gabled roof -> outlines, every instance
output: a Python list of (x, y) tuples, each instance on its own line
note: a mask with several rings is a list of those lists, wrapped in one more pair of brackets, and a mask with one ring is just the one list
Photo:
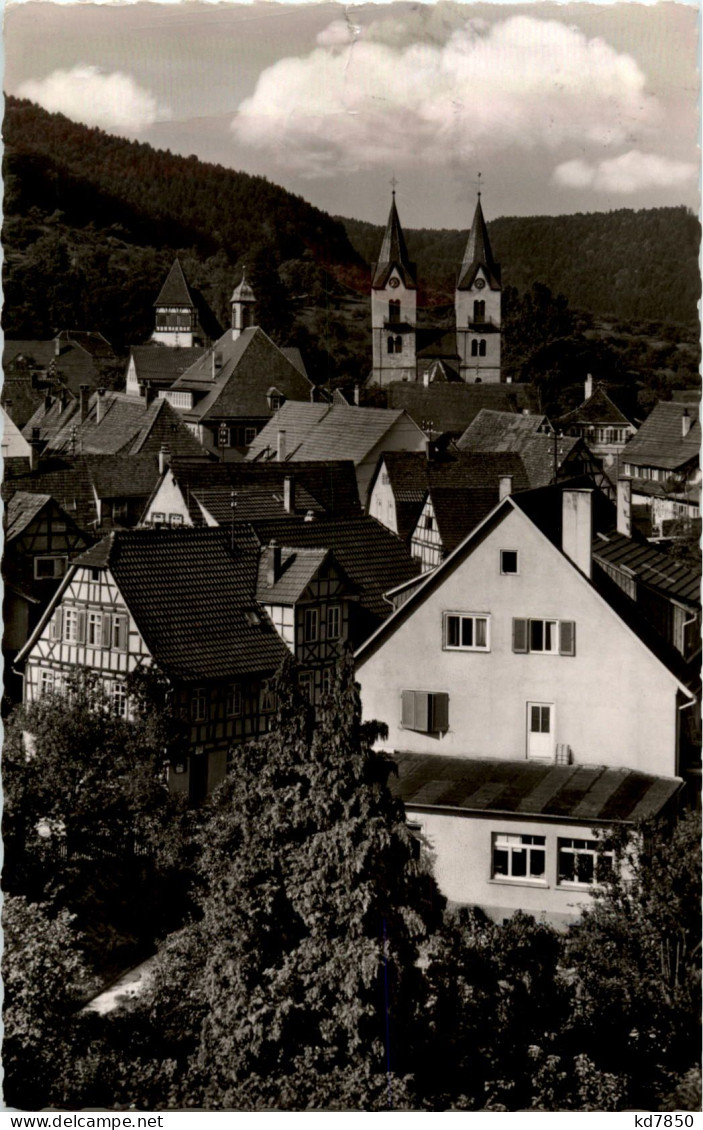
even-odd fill
[(371, 517), (366, 516), (347, 520), (320, 518), (308, 523), (302, 519), (256, 520), (250, 523), (262, 545), (268, 545), (272, 539), (288, 547), (329, 549), (343, 572), (359, 593), (359, 604), (377, 621), (384, 618), (391, 612), (390, 606), (384, 599), (385, 590), (418, 574), (419, 566), (398, 537)]
[(79, 456), (71, 460), (58, 457), (42, 460), (39, 469), (34, 472), (29, 471), (4, 479), (2, 486), (2, 497), (7, 502), (19, 490), (29, 493), (52, 496), (73, 519), (78, 527), (85, 532), (91, 530), (97, 525), (97, 511), (90, 473), (85, 458)]
[(68, 330), (63, 330), (58, 333), (57, 340), (61, 343), (70, 342), (79, 346), (94, 358), (105, 360), (115, 359), (114, 349), (100, 331)]
[(172, 474), (184, 497), (194, 524), (202, 524), (202, 515), (195, 497), (208, 501), (218, 509), (217, 514), (206, 507), (217, 521), (225, 500), (227, 521), (231, 520), (231, 490), (237, 491), (237, 517), (252, 517), (251, 507), (261, 505), (263, 516), (281, 515), (284, 480), (292, 477), (295, 491), (295, 509), (298, 514), (322, 510), (340, 517), (357, 517), (361, 515), (355, 471), (351, 461), (335, 461), (291, 464), (274, 462), (259, 463), (227, 462), (173, 458), (166, 474)]
[(403, 410), (334, 405), (310, 404), (286, 402), (253, 441), (247, 453), (248, 460), (266, 457), (266, 452), (276, 453), (278, 430), (285, 430), (287, 459), (295, 461), (342, 458), (352, 460), (355, 465), (361, 463), (403, 417)]
[(98, 499), (148, 498), (159, 477), (158, 456), (154, 451), (125, 455), (87, 455), (83, 457)]
[[(357, 660), (362, 662), (412, 613), (414, 608), (440, 586), (448, 574), (458, 568), (493, 530), (512, 512), (517, 511), (545, 537), (545, 551), (550, 554), (558, 553), (567, 566), (572, 568), (598, 599), (605, 603), (642, 644), (668, 671), (685, 694), (691, 694), (686, 685), (691, 680), (692, 672), (679, 653), (660, 636), (643, 618), (618, 586), (600, 571), (594, 571), (593, 579), (589, 580), (560, 549), (559, 540), (561, 505), (563, 484), (504, 498), (472, 532), (433, 570), (409, 594), (375, 633), (356, 653)], [(594, 505), (594, 524), (597, 529), (599, 506)], [(568, 483), (569, 487), (580, 486), (585, 477)], [(612, 504), (603, 496), (603, 505), (612, 511)], [(600, 492), (593, 490), (596, 499)]]
[(183, 528), (176, 530), (130, 530), (113, 532), (97, 546), (76, 558), (74, 564), (109, 569), (154, 659), (169, 675), (188, 681), (273, 673), (289, 652), (264, 613), (257, 610), (256, 591), (259, 549), (251, 540), (232, 547), (229, 530)]
[(602, 384), (598, 382), (591, 396), (584, 401), (581, 405), (561, 418), (558, 422), (563, 427), (579, 424), (605, 425), (609, 424), (632, 427), (631, 422), (614, 403), (605, 390)]
[(55, 357), (55, 344), (53, 339), (45, 340), (9, 339), (5, 338), (3, 345), (2, 368), (6, 371), (23, 359), (28, 362), (30, 371), (37, 368), (45, 371)]
[(393, 755), (398, 767), (398, 776), (390, 778), (391, 790), (410, 808), (420, 808), (539, 817), (587, 823), (634, 822), (658, 815), (682, 787), (681, 779), (655, 776), (629, 769), (598, 766), (563, 766), (514, 761), (400, 752)]
[(447, 553), (452, 552), (456, 547), (490, 512), (498, 502), (498, 487), (474, 488), (432, 485), (428, 492), (437, 526), (441, 538), (443, 550)]
[(533, 410), (535, 406), (534, 395), (531, 386), (516, 384), (463, 383), (431, 384), (427, 387), (415, 382), (393, 382), (387, 388), (388, 408), (404, 409), (419, 426), (431, 420), (433, 433), (445, 433), (462, 434), (482, 408), (497, 409), (504, 412), (518, 413), (525, 409)]
[(3, 407), (0, 411), (2, 419), (2, 433), (1, 438), (3, 459), (14, 458), (26, 458), (30, 456), (31, 450), (29, 443), (22, 434), (19, 428), (14, 422)]
[(274, 387), (289, 401), (309, 402), (312, 384), (300, 370), (275, 344), (261, 328), (256, 326), (245, 329), (237, 339), (233, 340), (231, 330), (227, 332), (174, 382), (173, 390), (188, 390), (200, 395), (192, 410), (184, 414), (187, 418), (200, 421), (226, 419), (270, 417), (272, 411), (268, 396), (270, 388)]
[[(701, 425), (696, 411), (687, 409), (675, 401), (659, 401), (639, 429), (623, 449), (621, 459), (627, 464), (651, 466), (673, 471), (698, 461), (701, 444)], [(687, 435), (683, 436), (682, 423), (686, 414), (690, 417), (691, 424)]]
[[(201, 507), (201, 516), (207, 515), (218, 525), (244, 520), (285, 517), (284, 493), (282, 489), (272, 483), (243, 482), (235, 486), (193, 489), (189, 493), (189, 513), (194, 505)], [(301, 513), (324, 514), (324, 509), (302, 485), (297, 485), (295, 491), (295, 504), (298, 517)], [(194, 524), (203, 524), (201, 518)]]
[(9, 543), (21, 534), (51, 500), (51, 496), (47, 494), (34, 494), (23, 491), (16, 491), (5, 505), (4, 522), (5, 529), (4, 533), (5, 543)]
[(509, 413), (492, 412), (483, 409), (456, 443), (459, 450), (484, 452), (495, 451), (512, 452), (521, 456), (532, 489), (548, 484), (554, 478), (555, 461), (558, 472), (563, 469), (565, 462), (584, 448), (580, 437), (558, 436), (537, 430), (540, 426), (546, 426), (546, 417), (514, 416)]
[(185, 348), (173, 347), (155, 341), (145, 345), (132, 347), (131, 353), (138, 382), (150, 381), (155, 388), (169, 387), (205, 353), (204, 347), (198, 346)]
[[(79, 402), (73, 400), (63, 408), (57, 399), (47, 411), (41, 406), (23, 429), (25, 436), (30, 437), (34, 428), (38, 428), (40, 440), (44, 442), (47, 453), (70, 455), (77, 453), (110, 454), (158, 451), (165, 444), (173, 454), (203, 456), (203, 449), (178, 415), (164, 399), (156, 399), (148, 407), (145, 399), (120, 393), (105, 391), (101, 399), (96, 391), (90, 398), (88, 415), (81, 423)], [(98, 403), (100, 398), (100, 419), (98, 421)]]
[(594, 560), (601, 564), (617, 568), (632, 577), (676, 600), (698, 607), (701, 602), (701, 580), (699, 572), (680, 560), (669, 555), (647, 540), (628, 537), (613, 530), (598, 534), (594, 540), (592, 549)]
[(194, 309), (196, 305), (183, 272), (179, 259), (177, 257), (173, 263), (153, 306), (187, 306)]
[(262, 604), (272, 604), (291, 605), (299, 600), (322, 567), (329, 555), (329, 551), (323, 548), (299, 548), (281, 547), (281, 569), (273, 584), (268, 585), (268, 572), (271, 549), (267, 547), (262, 547), (259, 564), (257, 597)]
[(395, 192), (393, 192), (391, 207), (378, 261), (375, 268), (371, 288), (378, 289), (384, 288), (393, 270), (396, 270), (406, 288), (411, 289), (416, 289), (415, 264), (410, 262), (404, 237), (395, 202)]
[(501, 285), (500, 268), (494, 261), (479, 194), (472, 224), (459, 274), (458, 290), (470, 288), (479, 270), (482, 269), (492, 290), (499, 290)]

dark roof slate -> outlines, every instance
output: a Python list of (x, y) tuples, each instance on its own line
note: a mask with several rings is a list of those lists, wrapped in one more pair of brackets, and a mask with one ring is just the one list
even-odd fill
[(579, 437), (554, 435), (537, 429), (547, 426), (545, 417), (517, 416), (510, 413), (489, 411), (483, 408), (457, 442), (457, 446), (461, 451), (498, 452), (512, 452), (521, 456), (531, 488), (538, 488), (549, 483), (554, 478), (555, 456), (557, 468), (561, 470), (568, 459), (576, 454), (583, 444)]
[(591, 396), (578, 407), (560, 418), (558, 422), (560, 426), (565, 427), (578, 424), (602, 425), (611, 424), (623, 426), (632, 426), (628, 419), (607, 394), (602, 384), (598, 383)]
[(410, 808), (423, 807), (475, 812), (556, 818), (584, 823), (617, 822), (631, 823), (658, 815), (682, 787), (681, 779), (654, 776), (629, 769), (579, 765), (563, 766), (492, 759), (481, 759), (401, 752), (393, 754), (398, 766), (398, 776), (390, 779), (392, 791)]
[(457, 289), (461, 290), (470, 288), (480, 267), (484, 269), (490, 289), (496, 290), (500, 289), (501, 282), (499, 265), (494, 261), (486, 224), (483, 214), (480, 195), (479, 196), (459, 275)]
[(595, 536), (592, 547), (594, 559), (602, 564), (615, 567), (640, 580), (647, 585), (683, 602), (700, 607), (701, 578), (699, 572), (691, 568), (684, 562), (667, 554), (646, 540), (630, 538), (613, 530)]
[(268, 585), (268, 567), (271, 550), (263, 546), (259, 563), (257, 597), (262, 604), (292, 605), (299, 600), (322, 567), (329, 554), (328, 550), (321, 548), (297, 548), (281, 547), (281, 571), (272, 585)]
[(187, 306), (195, 309), (195, 304), (178, 257), (174, 261), (155, 301), (153, 306)]
[[(651, 466), (673, 471), (698, 461), (701, 444), (701, 426), (697, 411), (686, 408), (676, 401), (659, 401), (638, 431), (629, 441), (622, 452), (621, 458), (623, 462), (638, 465)], [(691, 425), (687, 435), (683, 436), (682, 422), (686, 415), (690, 417)]]
[(403, 414), (401, 410), (287, 402), (256, 437), (250, 446), (247, 456), (248, 460), (264, 457), (267, 451), (276, 452), (279, 429), (285, 430), (287, 459), (292, 461), (305, 460), (313, 461), (340, 458), (352, 460), (355, 465), (360, 463), (401, 419)]
[(9, 543), (21, 534), (51, 500), (50, 494), (31, 493), (23, 491), (17, 491), (11, 497), (5, 506), (4, 519), (4, 534), (5, 542)]
[(373, 275), (372, 286), (375, 290), (384, 288), (394, 268), (395, 268), (407, 289), (416, 289), (415, 264), (410, 262), (404, 237), (395, 202), (395, 193), (393, 194), (391, 206), (378, 260)]
[(155, 342), (144, 345), (132, 347), (131, 352), (138, 382), (150, 381), (155, 389), (169, 387), (196, 361), (205, 353), (204, 347), (178, 348)]
[(432, 485), (429, 493), (444, 552), (451, 552), (490, 512), (499, 500), (498, 487), (473, 488)]
[(74, 564), (109, 568), (155, 661), (171, 676), (188, 681), (273, 673), (289, 652), (264, 613), (258, 609), (256, 598), (259, 550), (251, 541), (232, 547), (229, 532), (220, 528), (182, 530), (118, 530), (75, 560)]
[(533, 410), (535, 406), (534, 395), (531, 386), (514, 384), (467, 384), (463, 382), (437, 383), (425, 387), (422, 383), (406, 382), (394, 382), (387, 387), (388, 407), (398, 409), (403, 408), (420, 427), (427, 426), (431, 421), (433, 434), (450, 432), (456, 435), (462, 434), (482, 409), (487, 408), (514, 413), (520, 412), (525, 408)]

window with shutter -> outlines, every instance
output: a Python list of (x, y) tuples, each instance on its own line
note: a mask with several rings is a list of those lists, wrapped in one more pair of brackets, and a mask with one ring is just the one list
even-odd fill
[(110, 648), (112, 640), (112, 618), (109, 613), (105, 613), (102, 617), (101, 634), (102, 632), (102, 646), (105, 648)]
[(559, 648), (560, 654), (572, 656), (575, 655), (575, 623), (571, 621), (561, 621), (559, 627)]
[(433, 732), (445, 733), (448, 729), (448, 703), (449, 697), (447, 693), (436, 693), (430, 696), (432, 701), (432, 711), (431, 728)]
[(49, 637), (53, 640), (60, 640), (62, 636), (62, 611), (59, 607), (54, 613), (51, 619), (50, 624)]
[(519, 653), (526, 653), (528, 650), (528, 621), (525, 619), (515, 619), (513, 621), (513, 651)]
[(415, 692), (411, 690), (403, 690), (401, 693), (401, 724), (404, 728), (415, 729)]
[(77, 618), (77, 642), (84, 643), (86, 634), (86, 612), (83, 610), (79, 610)]
[(442, 733), (448, 731), (448, 705), (449, 697), (446, 692), (429, 692), (417, 690), (402, 690), (401, 695), (401, 726), (406, 729), (410, 729), (423, 733)]

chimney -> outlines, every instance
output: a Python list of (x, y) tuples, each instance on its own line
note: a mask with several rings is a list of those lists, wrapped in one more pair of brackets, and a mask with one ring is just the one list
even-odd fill
[(427, 461), (430, 462), (433, 456), (433, 445), (431, 437), (425, 436), (425, 453)]
[(82, 423), (86, 420), (89, 410), (90, 386), (86, 384), (80, 384), (80, 422)]
[(144, 381), (144, 390), (145, 408), (148, 409), (154, 401), (156, 397), (156, 390), (150, 381)]
[(211, 357), (212, 373), (211, 373), (213, 381), (222, 367), (222, 353), (213, 350)]
[(592, 530), (592, 489), (569, 489), (562, 492), (562, 551), (586, 576), (591, 577)]
[(354, 385), (353, 397), (354, 405), (359, 407), (360, 403), (360, 387), (359, 383)]
[(587, 400), (592, 396), (593, 392), (593, 378), (591, 374), (588, 374), (585, 381), (584, 388), (584, 399)]
[(688, 409), (684, 408), (682, 416), (682, 438), (685, 438), (688, 434), (690, 430), (692, 422)]
[(170, 463), (170, 452), (167, 446), (162, 444), (158, 454), (158, 463), (159, 475), (162, 477)]
[(281, 568), (281, 546), (277, 544), (275, 540), (272, 539), (268, 546), (267, 555), (267, 586), (272, 588), (280, 576)]
[(105, 388), (97, 388), (96, 407), (96, 423), (99, 424), (104, 417), (105, 407)]
[(501, 501), (512, 494), (513, 488), (513, 475), (504, 475), (499, 477), (499, 501)]
[(54, 357), (57, 358), (60, 356), (61, 349), (61, 345), (59, 335), (54, 340)]
[(631, 535), (631, 499), (632, 483), (630, 479), (625, 479), (619, 478), (617, 482), (617, 497), (616, 501), (617, 513), (617, 532), (629, 538)]
[(30, 471), (34, 471), (38, 470), (39, 466), (40, 451), (42, 446), (40, 438), (40, 429), (34, 426), (31, 431), (30, 446)]
[(44, 414), (47, 414), (50, 410), (52, 403), (53, 403), (51, 395), (47, 393), (44, 397)]
[(286, 458), (286, 433), (285, 429), (279, 429), (277, 435), (277, 462), (283, 462)]
[(68, 392), (66, 388), (62, 387), (59, 393), (60, 409), (62, 413), (65, 410), (68, 404)]
[(284, 508), (287, 513), (295, 513), (295, 481), (293, 476), (285, 476), (283, 485), (284, 491)]

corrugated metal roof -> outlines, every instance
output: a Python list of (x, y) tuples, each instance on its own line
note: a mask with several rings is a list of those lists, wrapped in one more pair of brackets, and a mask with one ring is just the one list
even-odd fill
[(563, 766), (516, 760), (512, 761), (398, 752), (392, 755), (398, 764), (398, 778), (391, 777), (391, 789), (407, 806), (449, 808), (467, 812), (493, 812), (585, 822), (629, 822), (657, 815), (680, 789), (682, 782), (677, 778), (659, 777), (629, 769), (579, 765)]

